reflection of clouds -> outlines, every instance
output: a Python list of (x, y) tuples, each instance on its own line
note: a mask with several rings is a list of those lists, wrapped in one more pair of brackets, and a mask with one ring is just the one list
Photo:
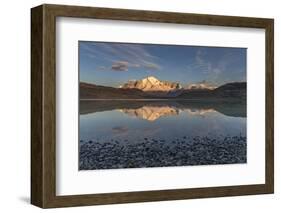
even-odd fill
[(145, 128), (142, 130), (145, 134), (145, 135), (149, 136), (147, 135), (153, 135), (160, 131), (161, 129), (158, 127), (154, 128)]
[(113, 132), (118, 134), (123, 133), (127, 133), (128, 132), (128, 128), (124, 126), (115, 126), (117, 127), (113, 127), (112, 130)]

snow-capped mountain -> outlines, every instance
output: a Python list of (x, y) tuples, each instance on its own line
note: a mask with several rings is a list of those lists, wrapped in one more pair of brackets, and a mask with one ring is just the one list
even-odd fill
[(121, 86), (121, 88), (128, 89), (138, 89), (147, 92), (152, 92), (156, 91), (163, 92), (169, 92), (181, 89), (181, 85), (179, 83), (166, 81), (162, 81), (153, 76), (150, 76), (143, 79), (139, 80), (130, 81)]
[(185, 87), (185, 89), (190, 90), (212, 90), (216, 88), (215, 86), (210, 84), (205, 81), (201, 81), (203, 82), (194, 83), (190, 84)]

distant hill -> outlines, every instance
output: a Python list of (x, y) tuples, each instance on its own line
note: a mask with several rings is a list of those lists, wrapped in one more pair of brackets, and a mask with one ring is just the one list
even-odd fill
[(116, 88), (96, 85), (82, 82), (79, 86), (79, 91), (80, 99), (133, 99), (146, 98), (147, 94), (140, 90), (136, 89), (130, 89)]
[(216, 96), (225, 97), (231, 97), (242, 98), (246, 98), (246, 86), (247, 88), (246, 82), (236, 82), (234, 83), (228, 83), (221, 86), (217, 88), (213, 91)]
[(206, 89), (194, 90), (186, 90), (176, 98), (183, 99), (201, 99), (203, 98), (207, 100), (210, 99), (219, 99), (223, 100), (224, 99), (227, 101), (235, 100), (239, 99), (241, 101), (245, 101), (246, 99), (246, 82), (236, 82), (232, 83), (228, 83), (221, 86), (215, 89), (211, 90)]

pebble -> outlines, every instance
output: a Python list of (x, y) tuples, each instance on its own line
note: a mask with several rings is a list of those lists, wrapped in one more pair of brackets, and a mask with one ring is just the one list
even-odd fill
[(238, 136), (229, 137), (231, 136), (214, 138), (206, 137), (199, 137), (199, 136), (192, 138), (184, 136), (170, 141), (169, 140), (150, 138), (144, 138), (145, 141), (130, 143), (130, 141), (125, 138), (126, 144), (112, 139), (104, 143), (91, 140), (88, 141), (80, 140), (79, 160), (79, 170), (86, 170), (107, 169), (128, 168), (162, 167), (173, 166), (202, 165), (224, 164), (247, 163), (247, 148), (246, 137)]

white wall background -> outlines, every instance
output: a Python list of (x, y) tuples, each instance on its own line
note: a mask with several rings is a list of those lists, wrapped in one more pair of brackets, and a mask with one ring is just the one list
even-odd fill
[[(277, 59), (281, 56), (280, 47), (281, 15), (279, 1), (275, 0), (252, 1), (248, 0), (184, 0), (140, 0), (103, 0), (89, 1), (65, 0), (44, 2), (39, 0), (28, 0), (22, 1), (10, 0), (1, 2), (0, 13), (1, 30), (0, 39), (1, 68), (0, 87), (1, 100), (0, 121), (1, 142), (0, 157), (1, 172), (0, 177), (0, 212), (7, 212), (17, 211), (26, 212), (38, 212), (42, 210), (29, 204), (30, 175), (30, 8), (44, 3), (66, 4), (135, 9), (155, 10), (179, 12), (202, 13), (226, 15), (232, 15), (275, 18), (275, 109), (280, 109), (281, 105), (281, 86), (280, 63)], [(272, 212), (278, 212), (277, 208), (281, 206), (281, 186), (279, 181), (281, 174), (280, 168), (281, 154), (279, 143), (281, 139), (281, 111), (275, 110), (275, 195), (244, 196), (240, 197), (218, 198), (177, 201), (131, 204), (88, 207), (65, 208), (48, 210), (51, 212), (93, 212), (120, 212), (124, 213), (156, 211), (160, 212), (226, 212), (230, 213), (263, 211)]]

